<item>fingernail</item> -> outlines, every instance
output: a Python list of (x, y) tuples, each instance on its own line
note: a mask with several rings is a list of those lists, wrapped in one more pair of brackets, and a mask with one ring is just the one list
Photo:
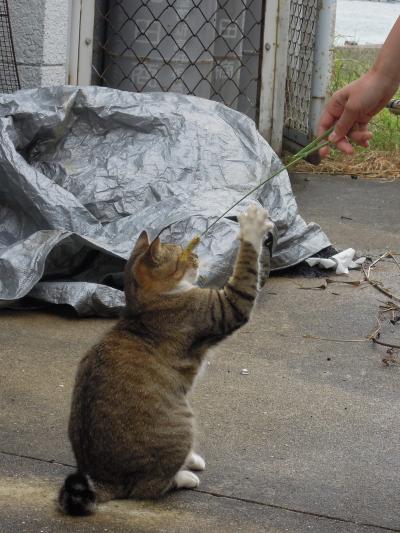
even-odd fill
[(330, 136), (328, 138), (329, 141), (334, 143), (335, 142), (338, 140), (338, 137), (336, 133), (334, 132), (332, 132)]

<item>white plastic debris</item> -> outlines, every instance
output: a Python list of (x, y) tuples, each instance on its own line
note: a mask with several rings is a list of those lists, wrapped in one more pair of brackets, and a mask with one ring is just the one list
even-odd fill
[(243, 375), (248, 375), (249, 373), (248, 369), (247, 368), (243, 368), (242, 370), (241, 368), (240, 374)]
[(306, 259), (307, 264), (312, 267), (316, 265), (326, 269), (336, 268), (336, 274), (348, 274), (350, 269), (359, 269), (366, 259), (365, 257), (361, 257), (355, 260), (354, 259), (355, 253), (355, 249), (349, 248), (341, 252), (328, 258), (313, 257)]

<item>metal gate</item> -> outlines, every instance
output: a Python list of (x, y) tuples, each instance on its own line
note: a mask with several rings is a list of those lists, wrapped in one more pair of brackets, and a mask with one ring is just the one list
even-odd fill
[(334, 0), (282, 0), (73, 0), (70, 83), (103, 85), (129, 91), (171, 91), (194, 95), (215, 100), (244, 113), (256, 121), (261, 132), (277, 152), (281, 151), (283, 132), (288, 140), (304, 145), (311, 135), (312, 123), (310, 116), (314, 96), (313, 89), (319, 14), (318, 2), (333, 4)]
[(334, 35), (336, 7), (336, 0), (291, 0), (289, 26), (288, 51), (287, 55), (288, 59), (285, 95), (284, 126), (283, 131), (284, 141), (286, 145), (296, 149), (307, 144), (315, 133), (319, 117), (323, 107), (330, 83)]
[(257, 121), (259, 113), (259, 104), (261, 47), (265, 0), (176, 0), (172, 1), (158, 0), (97, 0), (94, 4), (94, 20), (90, 82), (129, 91), (171, 91), (194, 95), (219, 101), (246, 114)]

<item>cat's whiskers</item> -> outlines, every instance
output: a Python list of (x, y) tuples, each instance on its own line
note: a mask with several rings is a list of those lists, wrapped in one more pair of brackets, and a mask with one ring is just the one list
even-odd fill
[(185, 293), (195, 287), (193, 284), (185, 280), (181, 280), (176, 287), (168, 291), (163, 293), (163, 295), (173, 295)]

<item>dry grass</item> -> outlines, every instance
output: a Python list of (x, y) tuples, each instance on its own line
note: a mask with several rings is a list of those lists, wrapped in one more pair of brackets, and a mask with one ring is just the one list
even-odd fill
[(358, 152), (353, 156), (346, 156), (336, 153), (324, 160), (318, 165), (313, 165), (304, 161), (299, 162), (292, 170), (300, 172), (316, 173), (318, 174), (325, 173), (333, 175), (355, 175), (368, 178), (400, 179), (400, 151), (386, 151), (372, 150), (374, 151), (363, 150), (362, 152)]
[[(312, 165), (302, 161), (295, 167), (295, 171), (304, 171), (314, 173), (347, 174), (366, 177), (391, 179), (400, 178), (400, 115), (394, 115), (384, 108), (371, 122), (370, 127), (373, 134), (369, 150), (357, 148), (355, 156), (349, 157), (335, 151), (317, 166)], [(352, 81), (359, 78), (372, 65), (380, 47), (350, 46), (352, 47), (335, 47), (330, 92), (332, 93)], [(400, 90), (395, 97), (400, 99)]]

